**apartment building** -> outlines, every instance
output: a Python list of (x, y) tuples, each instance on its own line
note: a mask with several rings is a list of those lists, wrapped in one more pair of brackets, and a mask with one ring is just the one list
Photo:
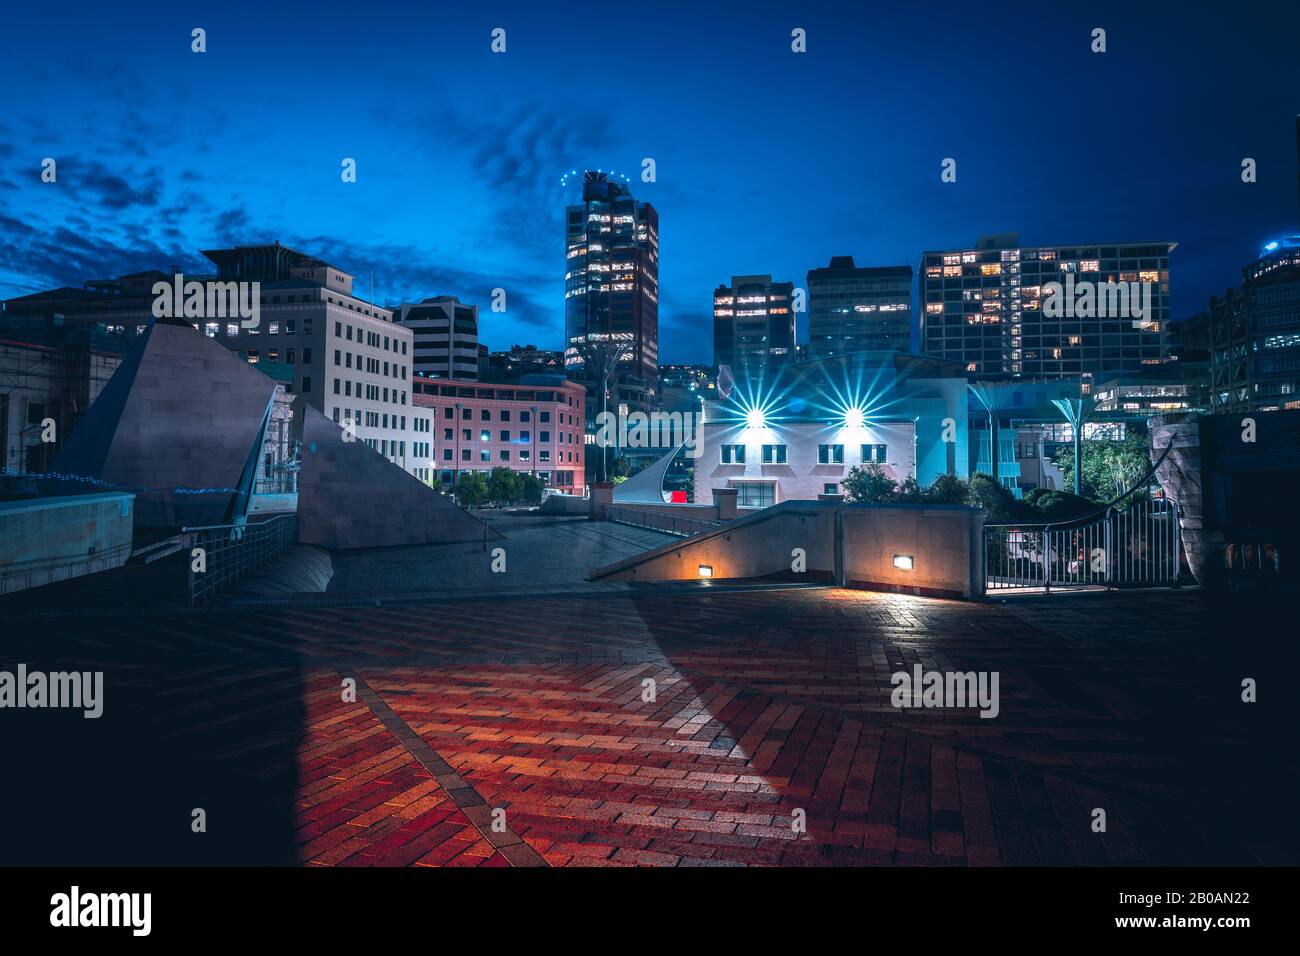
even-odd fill
[(1147, 372), (1169, 358), (1166, 328), (1169, 318), (1169, 259), (1176, 242), (1118, 242), (1072, 245), (1022, 246), (1017, 233), (982, 237), (973, 248), (924, 252), (921, 265), (922, 353), (961, 363), (972, 377), (1071, 377), (1090, 372), (1099, 380)]

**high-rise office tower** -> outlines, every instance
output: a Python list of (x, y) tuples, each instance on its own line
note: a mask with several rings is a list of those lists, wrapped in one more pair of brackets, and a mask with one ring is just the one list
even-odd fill
[(911, 288), (913, 273), (912, 266), (856, 267), (852, 256), (834, 256), (828, 266), (808, 271), (810, 353), (816, 359), (863, 351), (911, 351), (912, 312), (911, 307)]
[(583, 180), (582, 204), (567, 206), (566, 223), (565, 316), (565, 366), (571, 377), (590, 382), (603, 377), (599, 366), (612, 350), (618, 350), (616, 384), (618, 403), (645, 410), (653, 405), (657, 389), (658, 359), (658, 215), (651, 204), (634, 200), (626, 181), (616, 181), (606, 172), (586, 171)]
[(1169, 256), (1177, 244), (1156, 241), (1022, 247), (1015, 233), (980, 238), (974, 248), (923, 253), (921, 282), (923, 354), (962, 362), (970, 374), (981, 376), (1067, 377), (1090, 373), (1096, 381), (1141, 371), (1168, 359), (1166, 328), (1169, 317)]
[(714, 366), (730, 366), (734, 379), (771, 380), (780, 368), (795, 361), (795, 318), (793, 310), (793, 283), (774, 283), (770, 275), (732, 276), (731, 286), (721, 285), (714, 292)]

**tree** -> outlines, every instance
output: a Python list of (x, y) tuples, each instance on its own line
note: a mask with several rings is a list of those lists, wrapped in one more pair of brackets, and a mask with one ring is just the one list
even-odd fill
[(521, 496), (521, 487), (519, 475), (508, 467), (499, 466), (492, 469), (486, 482), (488, 499), (498, 506), (508, 506), (516, 502)]
[(454, 486), (454, 495), (458, 503), (467, 508), (477, 508), (485, 504), (489, 499), (488, 483), (480, 472), (471, 472), (461, 476)]
[(544, 486), (541, 480), (531, 473), (519, 473), (518, 478), (518, 496), (517, 500), (526, 505), (533, 506), (540, 504), (543, 494)]
[[(1131, 430), (1119, 441), (1100, 439), (1083, 439), (1081, 446), (1082, 473), (1081, 492), (1095, 502), (1106, 502), (1118, 497), (1132, 487), (1150, 467), (1147, 436)], [(1074, 465), (1072, 448), (1061, 447), (1054, 460), (1064, 475), (1066, 487), (1073, 487)]]
[(895, 500), (898, 490), (898, 484), (887, 475), (879, 464), (871, 463), (864, 466), (854, 466), (842, 482), (847, 501), (855, 503), (881, 503)]

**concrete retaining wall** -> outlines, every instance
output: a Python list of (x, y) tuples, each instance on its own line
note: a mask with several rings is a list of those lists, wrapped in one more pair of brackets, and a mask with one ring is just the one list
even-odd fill
[(133, 494), (114, 492), (0, 503), (0, 593), (8, 593), (117, 567), (128, 561), (132, 550)]
[[(972, 598), (982, 596), (984, 579), (982, 535), (985, 512), (964, 506), (870, 505), (793, 501), (746, 515), (714, 529), (592, 572), (590, 579), (654, 581), (713, 579), (753, 579), (777, 575), (791, 577), (799, 559), (810, 579), (830, 580), (844, 585), (938, 596)], [(912, 569), (895, 567), (895, 554), (912, 557)]]
[[(964, 506), (920, 507), (872, 506), (859, 510), (851, 507), (842, 509), (844, 583), (851, 586), (942, 596), (976, 597), (982, 595), (984, 583), (982, 536), (984, 513)], [(911, 558), (911, 569), (895, 566), (896, 556), (903, 565)]]
[(566, 515), (587, 515), (590, 505), (588, 498), (575, 495), (553, 494), (546, 497), (539, 509), (540, 513), (551, 515), (555, 514)]

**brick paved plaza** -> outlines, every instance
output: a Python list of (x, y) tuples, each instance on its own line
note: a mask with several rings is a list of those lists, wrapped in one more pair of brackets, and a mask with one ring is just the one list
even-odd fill
[[(20, 862), (281, 863), (420, 866), (1217, 864), (1296, 863), (1295, 803), (1294, 708), (1283, 705), (1294, 655), (1254, 605), (1215, 605), (1201, 592), (1062, 595), (1003, 603), (967, 603), (819, 587), (581, 587), (541, 575), (530, 591), (464, 589), (441, 599), (367, 600), (354, 591), (322, 596), (336, 606), (277, 605), (75, 615), (26, 605), (6, 622), (0, 665), (105, 670), (105, 716), (17, 711), (12, 756), (28, 784), (4, 787), (6, 820), (20, 824), (4, 846)], [(893, 708), (890, 675), (918, 664), (929, 670), (998, 670), (1001, 713)], [(569, 553), (609, 546), (586, 524), (566, 531)], [(354, 555), (353, 582), (400, 565), (400, 552), (380, 553), (370, 570)], [(520, 570), (562, 557), (562, 541), (550, 555), (520, 547)], [(1241, 677), (1260, 680), (1260, 704), (1240, 702)], [(604, 525), (628, 547), (644, 547), (643, 532)], [(1107, 833), (1090, 831), (1092, 809), (1106, 809)], [(192, 809), (206, 812), (208, 832), (191, 833)], [(341, 700), (344, 678), (357, 681), (356, 702)], [(444, 564), (470, 562), (473, 551), (451, 550)], [(642, 702), (645, 679), (655, 681), (655, 702)], [(806, 813), (806, 834), (791, 827), (797, 810)]]

